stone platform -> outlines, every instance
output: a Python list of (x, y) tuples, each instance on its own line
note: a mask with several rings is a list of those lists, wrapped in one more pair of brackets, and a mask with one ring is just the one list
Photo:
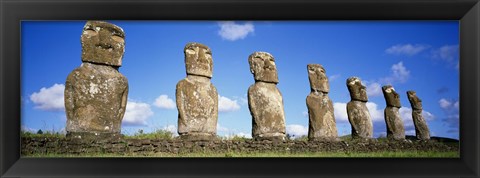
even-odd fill
[(435, 141), (385, 141), (369, 140), (357, 141), (353, 140), (349, 141), (298, 141), (294, 140), (278, 141), (274, 142), (266, 140), (261, 141), (247, 140), (226, 140), (204, 141), (186, 141), (178, 139), (164, 140), (136, 139), (125, 139), (109, 141), (79, 140), (72, 140), (64, 138), (22, 138), (21, 150), (22, 156), (50, 154), (72, 154), (93, 153), (110, 153), (122, 155), (135, 154), (174, 153), (172, 154), (206, 152), (220, 153), (243, 152), (287, 152), (296, 153), (319, 152), (365, 152), (388, 151), (437, 151), (441, 152), (452, 151), (458, 151), (458, 146), (453, 146)]

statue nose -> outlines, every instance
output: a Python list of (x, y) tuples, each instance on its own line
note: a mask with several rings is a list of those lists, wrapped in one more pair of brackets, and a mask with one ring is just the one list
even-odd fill
[(111, 37), (111, 33), (107, 30), (102, 30), (104, 29), (100, 30), (98, 34), (99, 34), (99, 38), (101, 43), (104, 44), (111, 44), (111, 43), (113, 39)]
[(269, 60), (267, 60), (265, 66), (267, 69), (274, 69), (274, 65), (273, 62), (272, 62)]
[(203, 62), (207, 62), (206, 55), (204, 51), (202, 50), (199, 51), (198, 60)]

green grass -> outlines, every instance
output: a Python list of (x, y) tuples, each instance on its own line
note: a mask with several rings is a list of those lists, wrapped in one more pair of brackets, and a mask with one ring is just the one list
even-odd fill
[(21, 131), (20, 135), (21, 137), (30, 138), (65, 138), (65, 134), (62, 134), (58, 132), (46, 131), (44, 132), (40, 130), (41, 132), (34, 133), (25, 131)]
[(143, 133), (143, 130), (139, 130), (138, 132), (131, 136), (125, 135), (124, 138), (127, 139), (162, 139), (169, 140), (174, 138), (174, 133), (170, 132), (171, 131), (161, 130), (160, 129), (150, 133)]
[(162, 153), (140, 154), (131, 153), (122, 155), (118, 154), (106, 153), (94, 153), (77, 155), (75, 154), (55, 154), (51, 153), (47, 154), (37, 154), (26, 156), (24, 157), (105, 157), (153, 157), (157, 158), (162, 157), (223, 157), (221, 158), (230, 157), (272, 157), (270, 158), (279, 157), (298, 157), (296, 158), (306, 157), (338, 158), (376, 158), (380, 157), (385, 158), (459, 158), (459, 152), (448, 152), (416, 151), (412, 151), (408, 152), (381, 152), (359, 153), (331, 152), (322, 152), (300, 153), (278, 152), (255, 152), (251, 153), (243, 152), (235, 153), (237, 152), (219, 153), (182, 153), (178, 154), (168, 153)]

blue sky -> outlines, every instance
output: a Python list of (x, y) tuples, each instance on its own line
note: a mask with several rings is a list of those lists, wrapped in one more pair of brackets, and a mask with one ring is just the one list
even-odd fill
[[(186, 76), (183, 49), (188, 42), (199, 42), (211, 47), (214, 65), (212, 82), (216, 87), (219, 94), (219, 115), (217, 133), (222, 136), (241, 135), (250, 137), (252, 121), (246, 98), (247, 89), (254, 81), (248, 65), (248, 56), (255, 51), (267, 51), (275, 57), (280, 82), (277, 86), (283, 95), (288, 134), (299, 136), (307, 134), (308, 126), (307, 110), (305, 100), (310, 91), (306, 65), (312, 63), (323, 64), (330, 79), (330, 97), (334, 103), (335, 114), (339, 135), (351, 134), (350, 125), (346, 116), (346, 103), (351, 100), (345, 83), (348, 77), (358, 76), (367, 87), (369, 98), (368, 106), (373, 121), (375, 137), (385, 135), (386, 128), (383, 116), (385, 101), (381, 92), (381, 86), (391, 83), (400, 95), (402, 106), (400, 113), (405, 125), (407, 135), (415, 135), (411, 114), (410, 104), (405, 91), (414, 90), (423, 101), (424, 115), (430, 128), (431, 135), (454, 138), (459, 138), (458, 124), (459, 120), (459, 25), (458, 21), (243, 21), (229, 22), (207, 21), (108, 21), (123, 28), (126, 35), (126, 44), (122, 67), (118, 70), (129, 80), (129, 100), (122, 126), (122, 134), (132, 134), (141, 129), (147, 132), (159, 129), (166, 129), (176, 132), (177, 122), (177, 112), (175, 104), (175, 84)], [(22, 21), (22, 35), (22, 87), (22, 129), (29, 131), (44, 130), (64, 131), (66, 119), (63, 103), (63, 95), (64, 85), (67, 75), (81, 64), (81, 52), (80, 37), (85, 21)]]

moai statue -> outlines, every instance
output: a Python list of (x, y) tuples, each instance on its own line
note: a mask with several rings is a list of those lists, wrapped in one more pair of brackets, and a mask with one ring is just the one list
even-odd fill
[(282, 95), (276, 86), (278, 82), (278, 76), (274, 58), (272, 55), (266, 52), (255, 52), (248, 57), (250, 68), (250, 70), (254, 77), (255, 83), (248, 88), (248, 101), (250, 112), (252, 116), (252, 135), (255, 140), (284, 140), (286, 131), (285, 123), (285, 119)]
[(369, 111), (366, 105), (368, 99), (366, 91), (366, 87), (362, 84), (360, 78), (356, 77), (349, 77), (346, 82), (350, 95), (351, 101), (347, 103), (347, 111), (348, 119), (351, 125), (352, 129), (352, 138), (357, 139), (355, 138), (360, 138), (365, 139), (372, 138), (373, 134), (373, 126), (370, 115)]
[(81, 37), (82, 54), (81, 56), (82, 62), (81, 66), (73, 70), (68, 76), (65, 85), (64, 99), (67, 118), (66, 130), (68, 138), (88, 138), (101, 139), (120, 138), (121, 124), (126, 109), (128, 90), (128, 79), (117, 70), (122, 64), (122, 60), (125, 49), (125, 35), (123, 29), (113, 24), (99, 21), (88, 21), (84, 27)]
[(386, 107), (384, 111), (384, 118), (386, 123), (387, 133), (387, 138), (395, 140), (404, 140), (405, 138), (405, 132), (404, 128), (403, 121), (400, 116), (399, 110), (401, 107), (399, 95), (391, 85), (386, 85), (382, 87), (383, 94), (386, 101)]
[(417, 139), (422, 140), (429, 140), (430, 136), (429, 129), (425, 120), (422, 114), (423, 107), (422, 106), (422, 100), (417, 96), (415, 91), (407, 91), (407, 95), (412, 108), (412, 116), (415, 128), (416, 134)]
[(309, 117), (309, 124), (308, 139), (313, 141), (314, 140), (334, 140), (338, 137), (335, 119), (334, 114), (334, 110), (332, 102), (328, 96), (329, 88), (328, 77), (326, 76), (326, 72), (322, 65), (318, 64), (308, 64), (307, 67), (311, 91), (309, 95), (307, 96), (306, 101)]
[(212, 140), (216, 138), (216, 134), (218, 115), (218, 94), (215, 86), (211, 83), (211, 79), (213, 70), (213, 63), (212, 54), (210, 48), (205, 45), (198, 43), (188, 43), (184, 49), (186, 69), (187, 77), (179, 81), (176, 86), (176, 103), (178, 111), (178, 133), (182, 139), (198, 141), (201, 140)]

